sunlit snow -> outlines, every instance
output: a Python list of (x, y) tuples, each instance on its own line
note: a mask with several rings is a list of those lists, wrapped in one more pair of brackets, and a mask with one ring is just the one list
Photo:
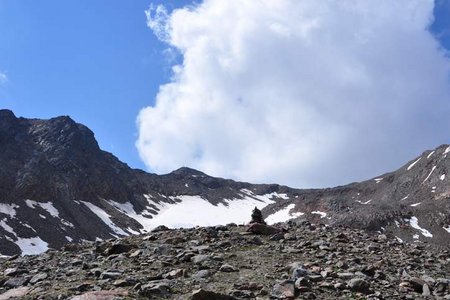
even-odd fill
[(231, 223), (243, 224), (249, 222), (252, 210), (256, 207), (261, 208), (273, 202), (268, 195), (260, 196), (255, 195), (249, 190), (243, 191), (244, 199), (229, 200), (225, 200), (225, 204), (221, 203), (215, 206), (200, 196), (191, 196), (185, 195), (172, 197), (182, 201), (175, 204), (160, 203), (160, 212), (151, 219), (144, 218), (136, 214), (130, 216), (134, 218), (148, 230), (160, 225), (164, 225), (173, 228), (203, 226), (210, 226)]
[(445, 178), (447, 176), (444, 174), (443, 173), (440, 177), (440, 179), (442, 182)]
[[(38, 206), (47, 211), (52, 217), (60, 219), (61, 223), (66, 226), (74, 228), (75, 226), (70, 222), (63, 219), (59, 217), (59, 211), (55, 208), (51, 202), (39, 202), (27, 199), (25, 202), (26, 205), (31, 208), (34, 209)], [(46, 219), (45, 215), (39, 214), (40, 218)]]
[(432, 151), (427, 157), (428, 160), (435, 152), (436, 151)]
[(295, 206), (295, 204), (291, 204), (273, 214), (269, 215), (265, 220), (268, 224), (274, 224), (280, 222), (284, 222), (290, 219), (302, 216), (305, 213), (297, 212), (290, 212)]
[(289, 200), (289, 196), (288, 195), (284, 193), (280, 193), (274, 192), (268, 194), (262, 195), (257, 195), (255, 194), (251, 191), (247, 189), (241, 189), (241, 192), (246, 195), (265, 201), (268, 199), (270, 200), (274, 200), (274, 198), (280, 198), (285, 200)]
[(414, 203), (416, 204), (412, 204), (409, 206), (414, 207), (415, 207), (421, 204), (422, 203)]
[(418, 163), (421, 159), (421, 157), (415, 161), (411, 164), (409, 165), (407, 169), (408, 171), (412, 169), (416, 163)]
[[(113, 206), (120, 211), (126, 214), (130, 217), (134, 219), (142, 225), (146, 230), (151, 229), (151, 221), (152, 219), (146, 217), (141, 214), (137, 214), (133, 207), (132, 203), (128, 202), (124, 203), (120, 203), (113, 201), (108, 201), (109, 204)], [(126, 229), (133, 234), (135, 233), (130, 230), (131, 229)]]
[(436, 168), (436, 166), (433, 166), (431, 171), (428, 176), (427, 176), (423, 182), (424, 183), (428, 180)]
[(2, 213), (8, 215), (13, 218), (16, 214), (16, 212), (15, 208), (19, 208), (19, 206), (15, 204), (8, 204), (0, 203), (0, 213)]
[(433, 237), (433, 236), (429, 231), (425, 229), (420, 227), (418, 224), (418, 219), (414, 216), (409, 220), (411, 227), (412, 227), (416, 229), (420, 230), (421, 234), (426, 237)]
[(17, 235), (16, 234), (13, 229), (13, 228), (9, 226), (6, 222), (6, 219), (2, 219), (4, 220), (0, 221), (0, 226), (6, 231), (13, 234), (13, 235)]
[(372, 200), (371, 199), (365, 202), (359, 201), (361, 200), (356, 200), (355, 202), (365, 205), (369, 204)]
[(373, 180), (377, 183), (381, 182), (383, 179), (384, 178), (376, 178)]
[(444, 152), (444, 155), (450, 152), (450, 146), (446, 148)]
[(111, 216), (104, 211), (104, 210), (97, 206), (89, 202), (81, 201), (84, 204), (95, 214), (107, 225), (116, 233), (118, 234), (128, 236), (126, 235), (130, 235), (124, 231), (115, 224), (114, 224), (110, 218)]
[(313, 211), (310, 213), (315, 214), (321, 215), (320, 216), (321, 218), (325, 218), (327, 215), (327, 213), (319, 211)]
[(450, 225), (446, 226), (448, 227), (443, 227), (443, 229), (447, 231), (449, 234), (450, 232)]
[(25, 200), (26, 205), (33, 209), (37, 206), (39, 206), (43, 209), (47, 211), (50, 215), (56, 218), (59, 218), (59, 211), (55, 208), (51, 202), (46, 202), (44, 203), (31, 200)]
[(38, 237), (35, 237), (31, 238), (18, 238), (18, 240), (14, 242), (18, 245), (22, 252), (22, 255), (35, 255), (40, 254), (48, 250), (48, 244), (40, 238)]

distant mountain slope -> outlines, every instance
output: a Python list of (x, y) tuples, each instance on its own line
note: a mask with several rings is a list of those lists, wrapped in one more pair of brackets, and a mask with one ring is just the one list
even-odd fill
[(18, 253), (27, 254), (41, 253), (49, 247), (58, 248), (66, 243), (108, 238), (145, 232), (161, 224), (172, 226), (217, 225), (231, 222), (246, 223), (254, 206), (260, 207), (270, 223), (286, 220), (295, 217), (336, 225), (346, 225), (374, 230), (385, 230), (405, 240), (413, 240), (417, 234), (420, 239), (443, 245), (448, 244), (450, 236), (450, 192), (447, 175), (449, 146), (441, 146), (432, 153), (427, 152), (398, 171), (381, 176), (381, 178), (330, 189), (300, 190), (278, 185), (252, 184), (211, 177), (194, 169), (182, 168), (166, 175), (149, 174), (141, 170), (131, 169), (111, 154), (100, 149), (91, 130), (67, 117), (59, 117), (47, 120), (17, 118), (10, 110), (0, 110), (0, 253), (6, 255)]
[(341, 225), (372, 230), (381, 231), (392, 234), (405, 241), (413, 241), (418, 239), (446, 246), (450, 246), (450, 186), (449, 182), (450, 158), (450, 145), (443, 145), (434, 150), (425, 152), (396, 171), (359, 183), (354, 183), (344, 186), (328, 189), (303, 190), (286, 202), (271, 204), (264, 208), (264, 214), (274, 213), (289, 206), (294, 208), (290, 212), (304, 213), (310, 216), (315, 215), (315, 220), (335, 226)]

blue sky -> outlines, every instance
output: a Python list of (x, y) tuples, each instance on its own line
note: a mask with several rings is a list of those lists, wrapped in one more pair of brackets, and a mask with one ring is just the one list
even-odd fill
[[(163, 52), (169, 46), (154, 35), (158, 28), (148, 28), (144, 11), (151, 5), (164, 4), (170, 14), (173, 8), (183, 7), (192, 1), (112, 0), (0, 0), (0, 72), (5, 74), (9, 80), (0, 84), (0, 107), (13, 110), (17, 116), (47, 118), (63, 115), (69, 115), (78, 122), (86, 125), (93, 130), (101, 147), (133, 167), (153, 171), (152, 159), (147, 159), (145, 165), (141, 160), (135, 145), (139, 136), (136, 119), (141, 109), (154, 105), (159, 88), (171, 80), (171, 66), (175, 63), (169, 61)], [(298, 186), (303, 185), (282, 177), (260, 177), (237, 172), (222, 172), (224, 166), (213, 166), (208, 162), (196, 164), (199, 153), (207, 152), (199, 143), (193, 146), (195, 154), (191, 161), (185, 158), (186, 154), (180, 154), (181, 159), (175, 159), (176, 153), (162, 153), (175, 162), (155, 171), (162, 173), (181, 165), (190, 165), (216, 175), (254, 181), (274, 181)], [(430, 28), (444, 48), (450, 49), (450, 0), (437, 0), (434, 12), (435, 21)], [(398, 166), (421, 148), (422, 150), (436, 146), (433, 141), (424, 138), (424, 142), (383, 165), (384, 169)], [(218, 0), (212, 0), (210, 7), (223, 5), (224, 13), (220, 22), (211, 26), (220, 26), (228, 17), (224, 9), (232, 9)], [(169, 42), (170, 47), (189, 51), (189, 46)], [(330, 180), (322, 183), (312, 180), (310, 185), (317, 186), (342, 182)], [(382, 169), (373, 168), (366, 172), (353, 172), (359, 176), (366, 176)], [(177, 141), (174, 137), (174, 143), (158, 149), (169, 150), (177, 148)], [(236, 153), (231, 163), (224, 159), (224, 163), (232, 165), (243, 153)], [(267, 47), (269, 43), (252, 35), (255, 44), (260, 42)], [(218, 160), (225, 154), (219, 149), (217, 153)], [(290, 164), (298, 170), (304, 165)], [(351, 176), (343, 176), (344, 180), (354, 180)], [(270, 168), (259, 173), (271, 173)], [(275, 158), (286, 155), (274, 153)], [(179, 31), (185, 34), (182, 23)], [(146, 151), (141, 149), (141, 154), (146, 157)], [(219, 131), (210, 134), (221, 136)], [(237, 0), (228, 2), (240, 4)], [(146, 125), (140, 124), (141, 131)], [(290, 170), (286, 176), (294, 174)], [(212, 143), (218, 144), (214, 137)]]
[[(31, 0), (1, 0), (0, 7), (0, 70), (7, 75), (9, 81), (0, 88), (0, 107), (11, 109), (19, 116), (39, 118), (48, 118), (60, 115), (69, 115), (78, 122), (85, 124), (93, 130), (102, 148), (113, 153), (133, 167), (144, 168), (134, 145), (136, 138), (136, 129), (135, 120), (140, 108), (153, 103), (159, 85), (169, 79), (170, 70), (162, 52), (165, 46), (155, 38), (154, 34), (146, 25), (145, 11), (152, 2), (139, 0), (70, 0), (66, 1), (52, 0), (35, 1)], [(181, 6), (188, 1), (164, 1), (171, 6)]]

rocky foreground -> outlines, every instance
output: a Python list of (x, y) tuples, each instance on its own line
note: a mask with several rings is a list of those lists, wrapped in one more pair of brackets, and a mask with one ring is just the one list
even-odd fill
[(335, 229), (322, 225), (313, 225), (305, 221), (298, 224), (291, 222), (283, 225), (283, 230), (278, 231), (271, 227), (251, 233), (247, 231), (248, 227), (235, 225), (173, 230), (161, 227), (146, 235), (113, 240), (66, 245), (61, 251), (51, 250), (39, 256), (17, 256), (0, 259), (0, 299), (86, 299), (191, 299), (195, 300), (210, 299), (433, 299), (450, 299), (450, 256), (448, 248), (439, 250), (421, 242), (406, 244), (382, 234), (372, 235), (363, 231), (345, 228)]

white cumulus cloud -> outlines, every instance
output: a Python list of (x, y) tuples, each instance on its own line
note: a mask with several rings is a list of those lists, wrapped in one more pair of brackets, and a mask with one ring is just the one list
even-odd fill
[(154, 105), (141, 109), (138, 118), (139, 135), (137, 145), (142, 158), (151, 171), (162, 173), (184, 166), (189, 166), (213, 175), (254, 182), (274, 182), (299, 187), (330, 186), (368, 178), (393, 169), (426, 149), (448, 141), (450, 129), (448, 118), (450, 110), (450, 61), (444, 50), (428, 30), (433, 18), (433, 0), (382, 0), (376, 1), (354, 0), (251, 0), (205, 0), (197, 5), (168, 12), (163, 6), (152, 7), (147, 11), (148, 25), (160, 39), (181, 54), (182, 62), (173, 66), (173, 76), (170, 82), (161, 86)]

